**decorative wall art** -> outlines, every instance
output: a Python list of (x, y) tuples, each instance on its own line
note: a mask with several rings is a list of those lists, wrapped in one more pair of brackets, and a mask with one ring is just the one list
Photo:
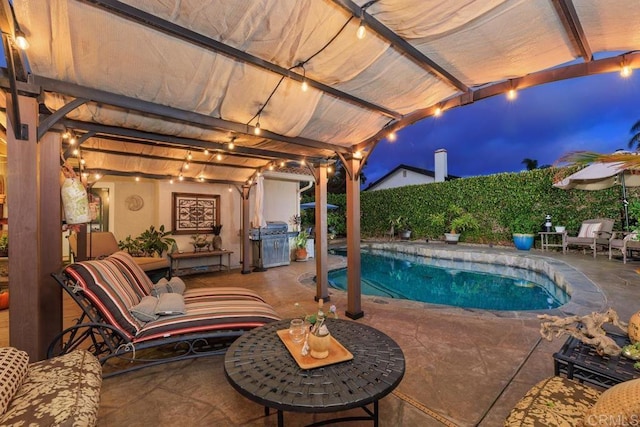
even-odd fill
[(173, 234), (210, 234), (213, 232), (212, 227), (220, 223), (220, 196), (218, 195), (183, 193), (172, 193), (173, 198), (172, 209)]

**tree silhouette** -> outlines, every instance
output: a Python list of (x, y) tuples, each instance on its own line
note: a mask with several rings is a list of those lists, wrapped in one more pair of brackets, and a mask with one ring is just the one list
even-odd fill
[(529, 170), (530, 171), (538, 168), (538, 160), (527, 158), (525, 158), (521, 163), (525, 165), (528, 171)]
[(634, 145), (636, 150), (640, 150), (640, 120), (639, 120), (631, 127), (630, 131), (633, 135), (631, 139), (629, 140), (628, 147), (630, 148), (634, 148)]

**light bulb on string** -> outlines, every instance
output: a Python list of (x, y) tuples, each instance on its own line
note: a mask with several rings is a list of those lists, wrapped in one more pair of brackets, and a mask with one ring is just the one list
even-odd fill
[(190, 166), (188, 162), (187, 161), (184, 165), (184, 169), (188, 170)]
[(207, 149), (205, 149), (204, 152), (205, 155), (209, 155), (209, 150)]
[(99, 173), (95, 173), (94, 176), (95, 179), (98, 180), (101, 178), (101, 174)]
[(438, 106), (435, 110), (434, 115), (436, 117), (440, 117), (442, 114), (442, 109), (439, 107)]
[(303, 159), (300, 160), (300, 165), (303, 166), (307, 165), (306, 164), (306, 161)]
[(222, 154), (218, 153), (216, 156), (216, 159), (219, 161), (221, 161), (223, 158)]
[(397, 139), (397, 134), (393, 131), (392, 131), (387, 134), (387, 140), (390, 142), (395, 142)]
[(256, 126), (254, 128), (254, 134), (256, 135), (260, 135), (261, 131), (261, 128), (259, 120), (256, 124)]
[(71, 145), (75, 145), (77, 141), (77, 138), (75, 136), (71, 136), (69, 140), (69, 144)]
[(230, 185), (228, 187), (228, 192), (232, 192), (232, 189)]
[(280, 163), (280, 167), (283, 168), (284, 168), (286, 164), (285, 161), (281, 161)]
[(179, 175), (179, 181), (183, 181), (184, 179), (184, 177), (182, 173), (180, 174)]
[(620, 72), (621, 76), (625, 78), (629, 77), (632, 73), (632, 68), (628, 65), (623, 65)]
[(192, 160), (192, 155), (190, 151), (189, 150), (187, 157), (188, 160)]
[(513, 89), (509, 89), (506, 96), (507, 96), (507, 99), (511, 101), (516, 99), (517, 97), (517, 92), (516, 90), (512, 88)]
[(64, 129), (66, 130), (62, 133), (62, 138), (65, 139), (69, 139), (71, 135), (71, 134), (68, 130)]
[(78, 149), (74, 149), (72, 153), (74, 156), (78, 156), (79, 152), (79, 150)]
[(361, 40), (364, 39), (364, 38), (366, 34), (366, 29), (365, 25), (364, 20), (362, 17), (360, 20), (360, 23), (356, 33), (357, 38)]
[(228, 148), (229, 150), (233, 150), (235, 147), (235, 143), (234, 145), (235, 138), (232, 138), (230, 142), (228, 144)]
[(25, 35), (20, 29), (16, 29), (15, 32), (15, 42), (18, 47), (22, 50), (25, 50), (29, 48), (29, 43)]
[(139, 182), (140, 181), (140, 177), (136, 176), (135, 179), (136, 182)]
[(169, 182), (170, 184), (174, 184), (174, 180), (172, 179), (170, 179)]

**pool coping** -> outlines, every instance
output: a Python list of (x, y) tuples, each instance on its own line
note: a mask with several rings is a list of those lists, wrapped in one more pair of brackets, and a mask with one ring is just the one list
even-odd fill
[[(449, 308), (475, 314), (481, 313), (485, 314), (490, 313), (498, 317), (521, 318), (536, 317), (541, 314), (545, 314), (561, 316), (585, 315), (595, 311), (603, 311), (606, 306), (606, 297), (603, 291), (590, 279), (583, 273), (563, 261), (528, 251), (517, 251), (513, 249), (504, 248), (457, 245), (448, 245), (443, 243), (387, 242), (377, 242), (362, 241), (360, 249), (378, 249), (451, 261), (462, 261), (491, 264), (496, 264), (522, 268), (539, 272), (546, 275), (570, 296), (569, 302), (557, 308), (551, 309), (514, 311), (508, 309), (504, 311), (466, 308), (422, 302), (412, 301), (432, 308)], [(381, 298), (385, 300), (402, 301), (398, 299), (376, 296), (370, 296), (375, 300)]]

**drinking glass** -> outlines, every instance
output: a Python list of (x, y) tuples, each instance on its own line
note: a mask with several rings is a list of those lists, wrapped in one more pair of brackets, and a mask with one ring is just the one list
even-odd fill
[(291, 337), (291, 340), (295, 343), (300, 343), (304, 340), (305, 334), (305, 325), (303, 319), (293, 319), (290, 323), (289, 333)]

